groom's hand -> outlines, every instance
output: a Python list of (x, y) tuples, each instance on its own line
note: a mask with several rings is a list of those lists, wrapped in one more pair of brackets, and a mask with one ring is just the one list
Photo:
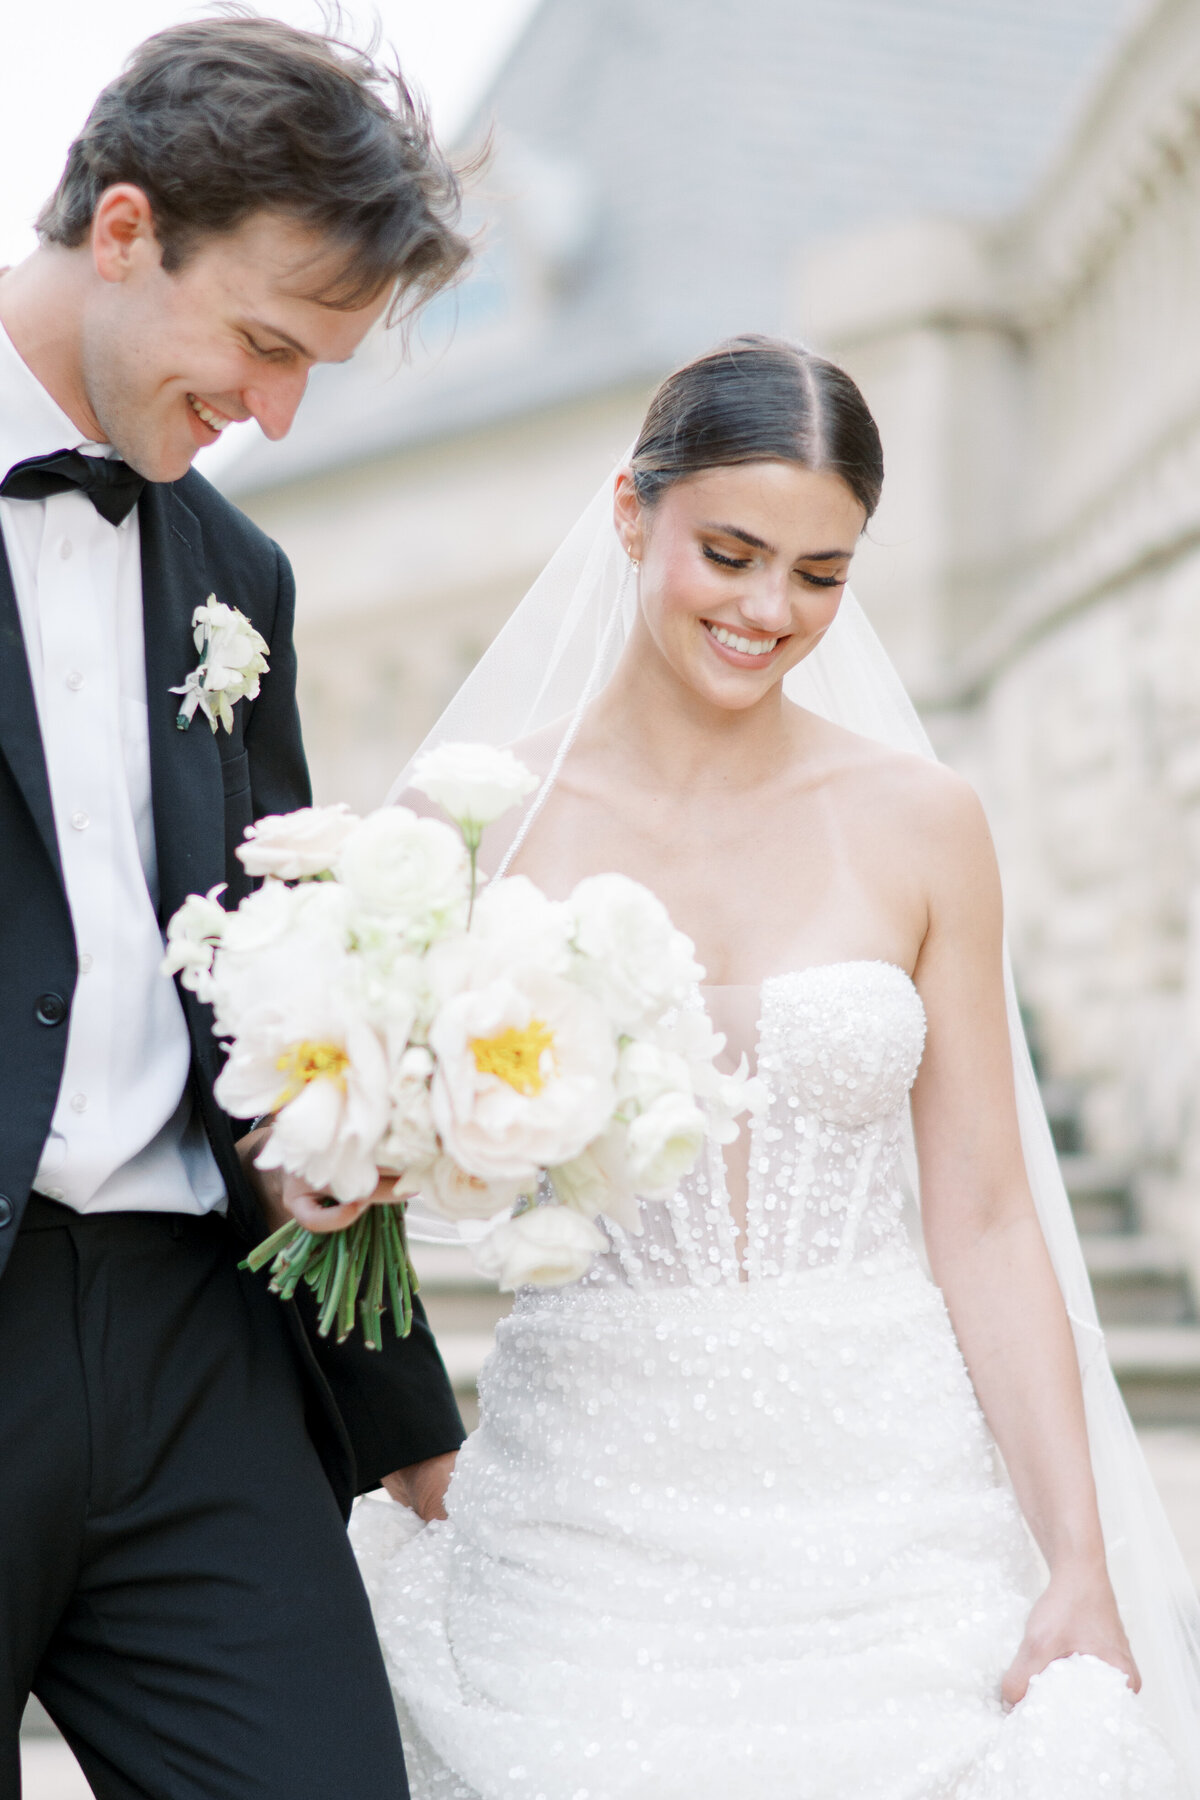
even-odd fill
[(446, 1517), (444, 1498), (456, 1461), (456, 1453), (446, 1453), (409, 1466), (383, 1478), (383, 1486), (393, 1499), (415, 1511), (425, 1522)]

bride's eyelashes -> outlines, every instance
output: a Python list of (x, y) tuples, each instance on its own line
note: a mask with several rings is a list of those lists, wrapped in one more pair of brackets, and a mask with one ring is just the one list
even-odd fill
[[(750, 558), (737, 558), (726, 555), (707, 545), (702, 545), (702, 552), (704, 557), (718, 566), (734, 570), (741, 570), (750, 566)], [(845, 576), (818, 576), (802, 570), (796, 571), (808, 586), (824, 589), (844, 586)]]

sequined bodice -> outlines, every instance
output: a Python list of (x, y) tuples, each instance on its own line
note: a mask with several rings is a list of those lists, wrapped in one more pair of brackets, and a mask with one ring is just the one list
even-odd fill
[(761, 988), (756, 1067), (769, 1097), (766, 1109), (750, 1128), (744, 1236), (730, 1196), (723, 1151), (712, 1144), (696, 1169), (668, 1202), (643, 1202), (640, 1235), (608, 1225), (611, 1249), (599, 1258), (583, 1284), (618, 1284), (640, 1289), (786, 1279), (821, 1266), (848, 1264), (904, 1239), (901, 1152), (907, 1095), (921, 1063), (926, 1015), (908, 974), (889, 962), (853, 961), (811, 967), (771, 978)]

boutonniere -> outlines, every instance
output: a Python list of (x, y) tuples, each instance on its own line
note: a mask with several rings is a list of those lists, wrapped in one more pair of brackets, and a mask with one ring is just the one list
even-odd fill
[(204, 604), (194, 610), (192, 622), (200, 662), (182, 685), (171, 688), (169, 692), (185, 696), (176, 720), (178, 730), (187, 730), (197, 709), (205, 715), (215, 735), (220, 723), (231, 733), (234, 705), (243, 698), (255, 699), (259, 692), (261, 674), (268, 670), (268, 644), (239, 610), (218, 602), (212, 593)]

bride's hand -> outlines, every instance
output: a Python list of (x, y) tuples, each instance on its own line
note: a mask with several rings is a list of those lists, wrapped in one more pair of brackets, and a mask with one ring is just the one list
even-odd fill
[(1141, 1677), (1135, 1665), (1106, 1571), (1070, 1569), (1056, 1572), (1030, 1612), (1023, 1641), (1002, 1682), (1003, 1703), (1011, 1707), (1024, 1698), (1030, 1680), (1053, 1661), (1077, 1653), (1093, 1655), (1123, 1672), (1135, 1694), (1141, 1688)]

